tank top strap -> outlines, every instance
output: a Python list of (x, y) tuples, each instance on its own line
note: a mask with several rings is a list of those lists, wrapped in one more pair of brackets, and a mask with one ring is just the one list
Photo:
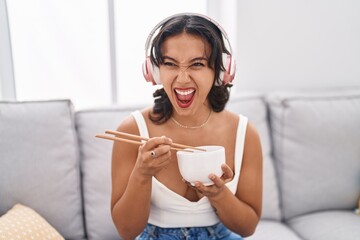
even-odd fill
[(230, 182), (227, 184), (230, 190), (235, 194), (237, 189), (238, 182), (240, 177), (240, 173), (242, 164), (244, 147), (245, 138), (248, 121), (248, 118), (245, 116), (240, 114), (239, 117), (239, 121), (236, 136), (235, 154), (234, 159), (234, 179)]
[(245, 116), (240, 114), (239, 125), (237, 131), (235, 157), (235, 172), (239, 174), (238, 175), (239, 177), (240, 173), (243, 157), (244, 146), (246, 131), (248, 120), (249, 119)]
[(139, 132), (140, 132), (140, 136), (147, 138), (149, 138), (149, 135), (146, 123), (144, 118), (142, 114), (139, 110), (137, 110), (131, 113), (135, 120), (138, 126)]

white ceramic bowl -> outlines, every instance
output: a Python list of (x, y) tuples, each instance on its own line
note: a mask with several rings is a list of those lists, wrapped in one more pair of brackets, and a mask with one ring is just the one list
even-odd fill
[(220, 146), (210, 145), (212, 146), (199, 146), (199, 148), (204, 148), (207, 152), (198, 150), (188, 149), (186, 150), (191, 150), (195, 152), (178, 151), (177, 156), (179, 169), (181, 174), (184, 179), (194, 185), (195, 182), (198, 181), (202, 182), (206, 186), (214, 184), (209, 178), (209, 174), (213, 173), (214, 174), (220, 177), (223, 173), (221, 167), (222, 164), (225, 163), (225, 151), (224, 147)]

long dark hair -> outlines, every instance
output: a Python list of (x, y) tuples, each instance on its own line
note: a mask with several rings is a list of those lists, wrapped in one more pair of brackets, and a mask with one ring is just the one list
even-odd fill
[[(153, 40), (151, 45), (150, 58), (151, 62), (158, 67), (163, 63), (163, 59), (161, 49), (162, 45), (167, 38), (183, 33), (199, 36), (210, 44), (211, 48), (211, 53), (207, 65), (215, 71), (214, 83), (208, 95), (208, 100), (213, 111), (217, 112), (221, 112), (224, 108), (229, 99), (231, 84), (222, 85), (220, 77), (221, 71), (225, 71), (223, 63), (222, 54), (225, 53), (230, 54), (226, 48), (223, 39), (221, 30), (211, 21), (198, 15), (185, 14), (172, 17), (162, 25), (157, 35)], [(161, 124), (167, 121), (171, 116), (173, 111), (173, 107), (164, 89), (157, 89), (153, 94), (154, 100), (154, 105), (152, 111), (149, 115), (151, 121), (156, 124)]]

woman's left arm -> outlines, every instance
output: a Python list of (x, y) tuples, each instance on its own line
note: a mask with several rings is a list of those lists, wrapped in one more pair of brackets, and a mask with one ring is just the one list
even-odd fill
[(225, 184), (233, 175), (232, 171), (227, 165), (223, 166), (224, 175), (220, 178), (216, 176), (211, 176), (210, 178), (215, 184), (209, 187), (205, 187), (201, 183), (197, 183), (196, 187), (203, 195), (207, 196), (211, 204), (214, 208), (219, 218), (226, 227), (244, 237), (249, 236), (253, 234), (260, 219), (262, 207), (262, 150), (259, 136), (255, 128), (250, 124), (248, 124), (245, 138), (243, 158), (240, 177), (235, 195), (229, 190)]

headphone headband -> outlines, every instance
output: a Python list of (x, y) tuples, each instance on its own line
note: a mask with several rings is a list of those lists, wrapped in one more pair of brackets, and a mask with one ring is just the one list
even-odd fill
[(193, 13), (188, 12), (184, 13), (180, 13), (172, 15), (164, 19), (155, 26), (151, 31), (147, 38), (145, 45), (145, 53), (146, 57), (148, 56), (147, 52), (148, 52), (152, 38), (156, 31), (165, 23), (169, 20), (175, 17), (180, 16), (187, 15), (192, 16), (196, 16), (204, 18), (211, 22), (217, 27), (218, 27), (221, 32), (223, 37), (226, 41), (229, 48), (230, 53), (232, 53), (232, 50), (230, 42), (228, 36), (226, 32), (220, 24), (214, 20), (207, 16), (203, 14), (197, 13)]

